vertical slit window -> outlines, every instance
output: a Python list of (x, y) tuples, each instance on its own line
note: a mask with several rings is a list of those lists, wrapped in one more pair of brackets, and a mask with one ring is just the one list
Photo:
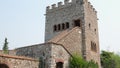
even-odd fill
[(95, 33), (96, 35), (96, 29), (94, 29)]
[(69, 28), (69, 23), (67, 21), (66, 25), (66, 28)]
[(65, 27), (65, 24), (63, 22), (62, 24), (62, 28), (64, 31)]
[(91, 41), (91, 50), (95, 52), (97, 52), (97, 48), (96, 43), (95, 43)]
[(53, 28), (54, 28), (54, 31), (57, 31), (57, 26), (55, 24)]
[(89, 30), (91, 28), (91, 24), (89, 22)]
[(58, 26), (58, 30), (61, 30), (61, 27), (59, 23)]

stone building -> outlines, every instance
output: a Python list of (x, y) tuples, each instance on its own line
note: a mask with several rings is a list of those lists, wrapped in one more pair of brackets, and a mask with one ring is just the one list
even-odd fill
[[(72, 2), (69, 2), (69, 0), (64, 0), (64, 4), (63, 6), (62, 2), (59, 2), (57, 7), (56, 4), (53, 4), (50, 8), (50, 6), (47, 7), (46, 12), (46, 21), (45, 36), (45, 40), (46, 42), (56, 37), (56, 36), (58, 37), (57, 40), (61, 40), (56, 42), (57, 43), (63, 44), (63, 46), (64, 46), (70, 51), (74, 51), (69, 53), (71, 53), (79, 51), (78, 52), (82, 55), (84, 59), (88, 60), (88, 61), (92, 59), (92, 60), (96, 61), (100, 66), (100, 54), (99, 45), (98, 28), (97, 15), (97, 11), (93, 7), (90, 2), (87, 1), (89, 0), (72, 0)], [(79, 29), (79, 30), (75, 32), (75, 31), (70, 33), (74, 33), (69, 36), (70, 37), (65, 37), (59, 38), (62, 32), (63, 34), (68, 33), (73, 30), (76, 25)], [(79, 33), (79, 35), (76, 35), (77, 33), (78, 31)], [(56, 39), (52, 41), (53, 43)], [(77, 36), (78, 37), (73, 36), (75, 35)], [(63, 33), (64, 32), (66, 33)]]
[(31, 57), (36, 59), (39, 60), (40, 60), (40, 67), (43, 68), (69, 68), (69, 58), (70, 58), (72, 54), (76, 53), (81, 55), (84, 59), (88, 61), (93, 60), (98, 63), (99, 67), (100, 68), (101, 68), (100, 63), (100, 58), (99, 41), (98, 30), (97, 13), (94, 7), (87, 1), (89, 0), (72, 0), (71, 2), (68, 0), (64, 0), (64, 5), (62, 2), (58, 2), (58, 5), (54, 4), (50, 7), (49, 5), (46, 9), (46, 13), (45, 34), (45, 43), (41, 44), (37, 44), (25, 47), (23, 47), (15, 49), (16, 55), (21, 56)]

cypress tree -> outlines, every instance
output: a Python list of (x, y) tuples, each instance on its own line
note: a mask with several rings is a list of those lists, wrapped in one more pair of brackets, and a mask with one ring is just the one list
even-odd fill
[(8, 54), (9, 53), (8, 48), (8, 42), (6, 37), (4, 41), (3, 50), (4, 54)]

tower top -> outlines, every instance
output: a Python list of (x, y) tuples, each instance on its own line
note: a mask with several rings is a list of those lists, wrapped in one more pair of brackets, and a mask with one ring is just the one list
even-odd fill
[(56, 4), (52, 4), (51, 6), (47, 6), (46, 8), (46, 12), (52, 12), (60, 9), (65, 8), (74, 4), (76, 5), (77, 4), (87, 4), (89, 8), (90, 7), (93, 11), (93, 12), (97, 13), (96, 12), (95, 8), (93, 8), (93, 4), (92, 6), (90, 2), (87, 1), (89, 0), (70, 0), (72, 1), (68, 0), (64, 0), (64, 2), (59, 2)]
[(58, 2), (58, 4), (52, 4), (51, 6), (47, 6), (46, 9), (47, 10), (56, 8), (65, 6), (78, 3), (85, 1), (84, 2), (88, 0), (70, 0), (72, 1), (68, 0), (64, 0), (64, 2)]

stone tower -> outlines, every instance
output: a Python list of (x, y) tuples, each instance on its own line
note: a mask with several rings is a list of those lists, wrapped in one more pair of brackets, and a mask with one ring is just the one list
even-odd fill
[(45, 33), (45, 42), (49, 41), (51, 39), (55, 36), (62, 32), (62, 31), (66, 30), (70, 30), (75, 27), (77, 26), (78, 27), (82, 30), (82, 54), (83, 58), (89, 61), (92, 60), (96, 61), (99, 65), (100, 67), (100, 61), (99, 44), (98, 27), (97, 17), (97, 13), (95, 9), (93, 7), (88, 0), (72, 0), (70, 3), (69, 0), (64, 0), (64, 5), (62, 2), (58, 2), (58, 5), (54, 4), (50, 7), (49, 5), (46, 9), (46, 16)]

